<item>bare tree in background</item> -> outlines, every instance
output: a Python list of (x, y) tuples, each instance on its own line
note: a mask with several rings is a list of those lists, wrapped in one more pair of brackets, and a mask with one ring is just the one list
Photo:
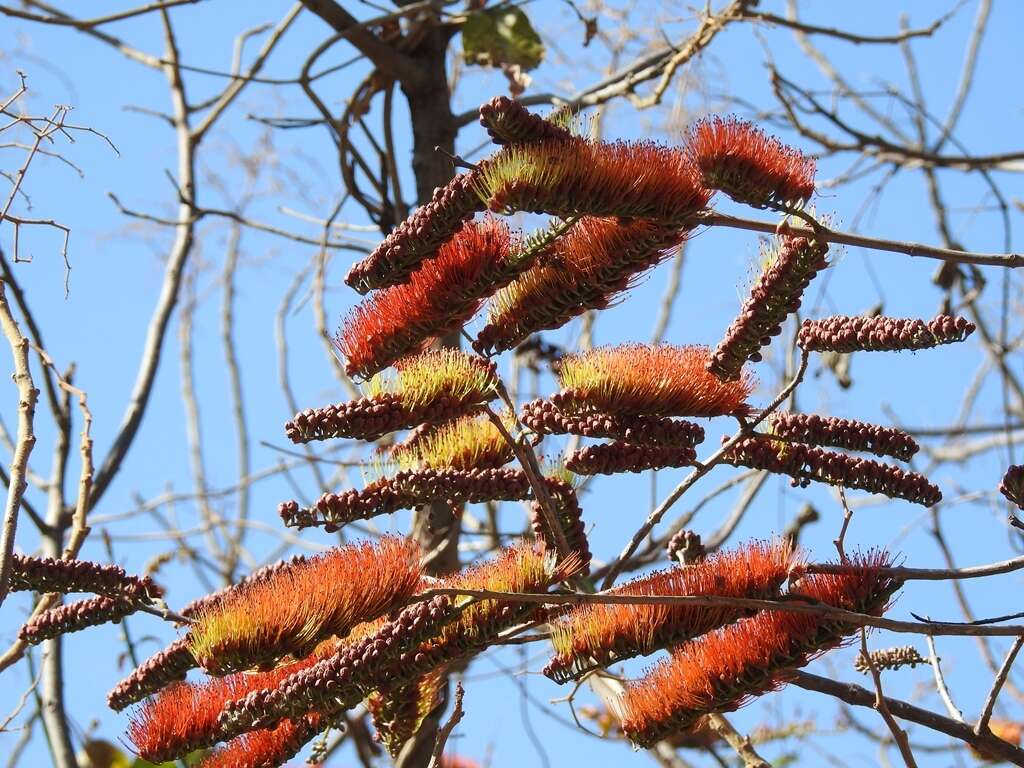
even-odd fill
[[(963, 145), (957, 136), (977, 84), (978, 58), (990, 30), (991, 1), (931, 7), (928, 24), (864, 33), (803, 22), (798, 4), (729, 0), (694, 10), (684, 4), (564, 0), (551, 30), (532, 17), (531, 5), (484, 0), (399, 2), (390, 7), (325, 0), (303, 0), (259, 28), (232, 31), (231, 68), (221, 71), (190, 65), (179, 19), (199, 0), (165, 0), (89, 19), (71, 7), (23, 0), (0, 5), (0, 14), (52, 35), (55, 27), (119, 54), (125, 67), (143, 67), (164, 77), (171, 111), (146, 113), (176, 141), (166, 209), (145, 209), (120, 191), (110, 196), (136, 236), (165, 243), (163, 279), (136, 362), (134, 383), (121, 414), (96, 414), (117, 428), (94, 464), (90, 410), (71, 361), (52, 360), (45, 340), (57, 334), (23, 284), (26, 234), (51, 229), (70, 271), (77, 241), (58, 211), (29, 215), (32, 165), (47, 155), (77, 171), (73, 139), (116, 145), (96, 128), (72, 123), (67, 107), (32, 115), (23, 82), (0, 102), (0, 171), (9, 187), (1, 197), (0, 319), (11, 349), (18, 399), (8, 396), (0, 425), (12, 466), (1, 476), (9, 489), (0, 549), (0, 600), (7, 594), (15, 545), (38, 541), (42, 556), (74, 560), (91, 533), (145, 520), (156, 523), (165, 549), (147, 571), (156, 578), (172, 558), (187, 564), (202, 589), (212, 591), (308, 542), (254, 514), (253, 487), (271, 477), (288, 482), (300, 499), (337, 490), (368, 455), (357, 443), (290, 449), (264, 470), (252, 467), (255, 440), (237, 317), (246, 264), (260, 268), (248, 245), (254, 237), (309, 257), (291, 271), (274, 318), (279, 381), (290, 412), (301, 409), (291, 345), (297, 334), (317, 334), (337, 393), (358, 393), (332, 346), (338, 262), (364, 255), (461, 169), (479, 161), (487, 145), (470, 146), (479, 113), (457, 108), (471, 73), (482, 67), (523, 106), (589, 115), (594, 136), (605, 135), (611, 113), (678, 135), (700, 106), (739, 112), (845, 169), (823, 187), (836, 196), (868, 176), (875, 181), (863, 218), (892, 182), (910, 175), (924, 183), (920, 210), (932, 212), (937, 245), (860, 234), (861, 216), (844, 229), (796, 219), (789, 230), (855, 248), (933, 260), (938, 311), (970, 318), (982, 356), (953, 424), (915, 427), (891, 420), (925, 443), (920, 473), (966, 471), (967, 462), (997, 452), (1012, 465), (1024, 407), (1024, 390), (1012, 357), (1021, 344), (1014, 276), (1024, 259), (1015, 253), (1011, 222), (1024, 207), (1016, 182), (1024, 166), (1024, 147), (1000, 151)], [(1020, 557), (965, 573), (944, 533), (944, 516), (955, 509), (1002, 502), (992, 487), (959, 487), (918, 521), (936, 541), (943, 561), (923, 578), (949, 581), (960, 615), (941, 617), (958, 625), (878, 620), (880, 628), (925, 636), (928, 657), (860, 649), (868, 687), (798, 672), (795, 684), (843, 701), (851, 730), (913, 766), (921, 728), (946, 734), (941, 754), (982, 755), (1024, 766), (1019, 719), (992, 717), (1002, 699), (1024, 700), (1011, 668), (1023, 635), (1018, 625), (979, 622), (961, 578), (995, 576), (1022, 567)], [(593, 585), (606, 590), (622, 575), (658, 564), (704, 505), (729, 492), (737, 497), (727, 520), (703, 536), (703, 552), (724, 548), (766, 484), (767, 472), (749, 468), (715, 488), (696, 484), (720, 458), (701, 467), (662, 501), (653, 497), (649, 516), (620, 554), (606, 553)], [(159, 370), (176, 353), (193, 489), (142, 500), (129, 513), (110, 513), (101, 506), (142, 432)], [(8, 763), (13, 766), (29, 740), (41, 734), (59, 768), (82, 765), (75, 748), (98, 742), (73, 731), (65, 702), (67, 642), (59, 635), (43, 643), (38, 658), (18, 639), (0, 656), (0, 670), (29, 665), (33, 684), (4, 727), (20, 716), (25, 725)], [(433, 577), (451, 573), (505, 542), (493, 503), (455, 515), (452, 505), (436, 501), (415, 512), (411, 528)], [(196, 351), (195, 316), (215, 303), (228, 394), (220, 402), (233, 424), (237, 481), (214, 488), (210, 468), (216, 459), (203, 432), (202, 369)], [(721, 764), (766, 765), (758, 743), (815, 738), (827, 751), (829, 735), (792, 723), (748, 737), (715, 714), (709, 736), (661, 740), (648, 753), (661, 765)], [(330, 167), (337, 196), (330, 202), (309, 194), (305, 212), (279, 207), (272, 221), (253, 211), (300, 182), (302, 173), (277, 153), (279, 136), (297, 131), (326, 133), (336, 154), (317, 161)], [(981, 713), (965, 718), (945, 682), (933, 635), (971, 636), (994, 682)], [(916, 46), (973, 11), (974, 19), (951, 104), (929, 105)], [(738, 28), (773, 35), (743, 68), (767, 68), (768, 89), (754, 102), (714, 89), (718, 45)], [(967, 182), (977, 185), (1003, 225), (998, 253), (976, 252), (959, 240), (948, 189)], [(863, 88), (829, 56), (833, 44), (899, 53), (908, 87)], [(284, 90), (302, 94), (302, 117), (256, 112), (262, 133), (255, 147), (237, 146), (222, 125), (245, 110), (245, 96), (258, 88), (263, 104)], [(536, 394), (541, 375), (562, 352), (535, 335), (512, 353), (507, 386), (516, 405)], [(435, 764), (458, 718), (446, 724), (447, 695), (394, 762), (405, 768)], [(809, 362), (796, 348), (795, 324), (764, 365), (778, 375), (776, 407), (793, 405)], [(887, 696), (881, 680), (913, 662), (929, 665), (940, 712)], [(339, 733), (316, 747), (324, 758), (350, 742), (363, 766), (385, 764), (362, 708), (346, 713)], [(323, 38), (285, 79), (264, 74), (297, 21), (319, 22)], [(663, 271), (665, 290), (653, 322), (652, 340), (665, 340), (690, 254), (682, 248)], [(775, 234), (780, 221), (707, 211), (700, 226)], [(162, 30), (163, 50), (149, 51), (118, 35), (118, 23), (132, 19)], [(828, 353), (816, 373), (854, 387), (852, 354)], [(978, 399), (992, 386), (1002, 394), (1000, 418), (978, 416)], [(1010, 513), (1004, 542), (993, 542), (992, 551), (1018, 552), (1020, 523)], [(794, 517), (786, 531), (794, 542), (821, 517), (811, 508)], [(565, 89), (542, 91), (531, 79), (544, 59)], [(36, 618), (63, 600), (58, 592), (38, 594), (30, 609)], [(603, 710), (588, 712), (607, 738), (624, 738)], [(168, 621), (183, 620), (160, 600), (146, 600), (143, 609)], [(584, 314), (579, 347), (590, 347), (599, 313)], [(836, 507), (845, 511), (839, 545), (858, 506), (836, 492)], [(258, 554), (250, 544), (255, 532), (276, 537), (277, 546)], [(121, 633), (133, 667), (141, 661), (127, 621)], [(799, 71), (777, 64), (782, 34)], [(590, 684), (605, 699), (618, 682), (595, 675)], [(876, 708), (879, 722), (862, 726), (856, 707)], [(560, 50), (563, 39), (583, 41), (585, 57)], [(293, 318), (306, 306), (314, 328), (298, 327)], [(453, 331), (438, 343), (457, 348), (463, 336)], [(1017, 637), (1006, 653), (992, 639)], [(35, 446), (37, 432), (53, 436), (49, 445)], [(812, 69), (828, 87), (809, 86)], [(113, 541), (104, 537), (110, 561), (116, 561)], [(686, 492), (687, 510), (671, 509)], [(582, 588), (565, 601), (591, 598)], [(359, 534), (380, 534), (369, 524)]]

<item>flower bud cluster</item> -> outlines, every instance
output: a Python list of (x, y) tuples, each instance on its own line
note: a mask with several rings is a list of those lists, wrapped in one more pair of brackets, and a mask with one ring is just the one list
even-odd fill
[(864, 674), (869, 673), (873, 667), (878, 670), (897, 670), (905, 666), (913, 668), (920, 664), (927, 664), (928, 660), (922, 657), (913, 645), (872, 651), (865, 657), (862, 650), (852, 662), (855, 670)]
[(483, 393), (472, 392), (461, 399), (443, 395), (433, 402), (419, 406), (411, 406), (397, 393), (383, 393), (342, 403), (303, 410), (285, 425), (286, 435), (296, 444), (335, 438), (348, 438), (370, 441), (397, 430), (414, 427), (426, 421), (445, 421), (470, 412), (481, 403), (496, 397), (492, 392)]
[(1006, 471), (998, 487), (999, 492), (1012, 503), (1016, 505), (1021, 509), (1024, 509), (1024, 465), (1011, 465)]
[(818, 320), (803, 320), (798, 336), (798, 346), (807, 351), (849, 353), (857, 351), (884, 351), (917, 350), (963, 341), (974, 331), (976, 326), (962, 317), (939, 315), (929, 321), (910, 318), (847, 316), (837, 315)]
[(139, 603), (136, 598), (123, 596), (115, 597), (99, 596), (49, 609), (32, 618), (19, 629), (18, 638), (31, 646), (63, 634), (79, 631), (86, 628), (112, 622), (117, 623), (123, 618), (137, 611)]
[[(592, 555), (586, 533), (585, 525), (582, 519), (582, 509), (579, 504), (577, 495), (572, 485), (568, 482), (558, 478), (548, 477), (544, 480), (547, 487), (548, 494), (554, 506), (555, 515), (560, 526), (570, 552), (576, 554), (582, 562), (581, 573), (585, 574), (588, 570)], [(549, 527), (539, 501), (533, 500), (530, 504), (530, 518), (532, 530), (536, 538), (542, 541), (550, 551), (556, 551), (556, 539)]]
[(708, 370), (723, 380), (737, 379), (746, 361), (761, 361), (761, 348), (770, 344), (771, 338), (780, 334), (786, 318), (801, 307), (803, 293), (820, 270), (826, 267), (827, 245), (806, 238), (782, 237), (770, 263), (752, 287), (738, 315), (727, 329), (722, 340), (715, 349), (708, 364)]
[(575, 473), (585, 475), (603, 474), (608, 475), (626, 472), (637, 473), (652, 469), (691, 466), (696, 459), (696, 452), (692, 447), (639, 444), (620, 441), (607, 442), (577, 449), (566, 458), (565, 463), (566, 468)]
[(683, 529), (674, 534), (666, 544), (666, 553), (669, 559), (684, 565), (690, 565), (706, 559), (707, 553), (699, 534), (689, 529)]
[(179, 638), (141, 664), (129, 675), (118, 683), (109, 693), (107, 699), (110, 708), (119, 711), (176, 681), (184, 680), (188, 671), (195, 668), (197, 664), (189, 649), (185, 638)]
[(494, 143), (500, 145), (530, 143), (550, 139), (570, 139), (573, 135), (566, 129), (529, 111), (517, 101), (504, 96), (497, 96), (479, 107), (479, 122), (484, 127)]
[(369, 256), (352, 266), (344, 282), (363, 295), (370, 290), (406, 282), (410, 274), (424, 259), (431, 258), (444, 243), (451, 239), (461, 225), (485, 207), (475, 191), (479, 171), (473, 171), (456, 176), (444, 186), (435, 189), (430, 201), (419, 208), (389, 234)]
[(521, 422), (538, 434), (571, 434), (594, 438), (609, 438), (634, 443), (657, 444), (667, 446), (695, 446), (704, 440), (704, 429), (692, 422), (642, 414), (612, 414), (583, 410), (564, 410), (551, 400), (537, 399), (523, 405), (519, 415)]
[(905, 471), (895, 466), (802, 444), (781, 442), (764, 437), (753, 437), (742, 440), (730, 449), (723, 459), (725, 463), (789, 475), (796, 485), (807, 486), (812, 481), (850, 489), (857, 489), (905, 500), (925, 506), (932, 506), (942, 499), (941, 491), (921, 474)]
[(102, 564), (85, 560), (66, 560), (48, 557), (42, 558), (22, 555), (15, 553), (12, 558), (10, 586), (11, 591), (35, 591), (40, 593), (55, 592), (63, 593), (80, 592), (89, 592), (110, 597), (125, 597), (148, 601), (162, 596), (163, 590), (148, 576), (142, 577), (130, 576), (119, 566)]
[(529, 483), (522, 470), (495, 468), (463, 470), (430, 467), (421, 469), (402, 471), (390, 478), (383, 478), (360, 490), (349, 489), (342, 492), (323, 494), (311, 507), (305, 508), (293, 500), (279, 504), (279, 513), (286, 526), (299, 528), (317, 526), (333, 531), (353, 521), (390, 513), (402, 509), (412, 509), (434, 501), (447, 501), (453, 503), (475, 503), (494, 500), (523, 500), (531, 493)]
[(441, 690), (446, 683), (443, 669), (438, 669), (408, 681), (382, 685), (367, 697), (366, 704), (376, 730), (375, 740), (384, 744), (392, 758), (396, 758), (404, 744), (416, 734), (428, 714), (439, 704)]
[(813, 445), (837, 447), (848, 450), (869, 452), (879, 456), (889, 456), (908, 462), (919, 449), (917, 442), (908, 434), (901, 430), (854, 420), (812, 414), (772, 413), (767, 421), (772, 434), (784, 439)]

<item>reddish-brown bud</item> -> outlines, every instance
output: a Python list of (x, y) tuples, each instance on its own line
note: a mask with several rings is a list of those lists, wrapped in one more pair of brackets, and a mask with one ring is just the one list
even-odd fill
[(152, 694), (173, 682), (184, 680), (188, 671), (196, 667), (196, 662), (189, 649), (185, 638), (179, 638), (141, 664), (127, 677), (119, 682), (108, 695), (107, 701), (110, 708), (117, 711)]
[(32, 618), (19, 629), (18, 638), (31, 645), (37, 644), (60, 635), (79, 631), (90, 627), (112, 622), (115, 623), (137, 611), (139, 606), (138, 599), (131, 597), (112, 597), (100, 596), (49, 609)]
[(573, 136), (568, 130), (550, 121), (532, 113), (518, 102), (505, 96), (497, 96), (479, 107), (479, 121), (496, 145), (530, 143), (550, 139), (568, 139)]
[(704, 429), (692, 422), (642, 414), (609, 414), (592, 411), (566, 411), (550, 400), (536, 399), (523, 405), (520, 414), (521, 422), (538, 434), (575, 434), (583, 437), (616, 439), (628, 442), (682, 447), (698, 445), (704, 438)]
[(848, 450), (869, 452), (879, 456), (887, 455), (907, 462), (920, 448), (913, 438), (904, 431), (855, 420), (811, 414), (773, 413), (768, 418), (767, 422), (772, 435), (792, 441), (814, 445), (835, 447)]
[(848, 353), (858, 351), (890, 351), (927, 349), (935, 346), (963, 341), (975, 330), (975, 325), (963, 318), (946, 315), (940, 315), (927, 322), (920, 319), (898, 318), (883, 316), (869, 317), (837, 315), (819, 320), (803, 320), (798, 336), (798, 345), (807, 351)]
[(577, 449), (566, 458), (565, 463), (566, 468), (575, 473), (585, 475), (603, 474), (608, 475), (627, 472), (637, 473), (652, 469), (669, 468), (691, 466), (696, 459), (695, 449), (686, 446), (682, 447), (613, 441), (608, 443), (587, 446)]
[(129, 575), (119, 566), (102, 564), (84, 560), (69, 560), (33, 557), (13, 554), (10, 587), (11, 591), (58, 592), (62, 593), (89, 592), (110, 597), (132, 597), (139, 600), (147, 600), (161, 597), (164, 591), (149, 577), (138, 577)]

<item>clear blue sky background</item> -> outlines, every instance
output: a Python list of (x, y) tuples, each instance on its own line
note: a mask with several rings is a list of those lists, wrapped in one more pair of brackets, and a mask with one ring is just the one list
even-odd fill
[[(121, 417), (160, 282), (171, 233), (124, 219), (105, 195), (113, 191), (129, 207), (171, 215), (174, 194), (162, 172), (175, 167), (173, 134), (158, 120), (127, 108), (170, 109), (163, 75), (126, 61), (115, 50), (68, 29), (32, 25), (5, 18), (0, 19), (0, 88), (13, 91), (18, 67), (29, 74), (31, 110), (42, 114), (55, 103), (74, 104), (73, 121), (107, 133), (121, 154), (85, 134), (63, 152), (84, 170), (84, 179), (53, 159), (34, 162), (28, 187), (36, 216), (54, 217), (71, 226), (71, 293), (65, 299), (58, 237), (48, 230), (25, 234), (21, 248), (35, 260), (16, 269), (41, 320), (49, 352), (63, 365), (74, 360), (94, 413), (97, 458), (104, 456)], [(467, 674), (466, 716), (452, 743), (462, 755), (491, 757), (496, 766), (652, 764), (649, 757), (578, 732), (565, 705), (548, 702), (567, 693), (539, 675), (547, 649), (534, 647), (486, 655)], [(106, 560), (98, 532), (109, 530), (119, 562), (132, 572), (171, 546), (152, 517), (116, 518), (143, 498), (192, 489), (182, 412), (176, 325), (165, 342), (165, 358), (142, 430), (116, 483), (93, 514), (97, 522), (83, 556)], [(815, 360), (798, 405), (847, 416), (924, 428), (953, 423), (965, 388), (985, 355), (970, 343), (914, 355), (856, 356), (853, 390), (843, 391)], [(315, 253), (313, 247), (247, 231), (238, 288), (237, 333), (255, 469), (272, 466), (283, 457), (258, 441), (283, 445), (282, 423), (291, 415), (279, 388), (273, 320), (285, 289)], [(681, 293), (666, 338), (674, 343), (715, 343), (736, 309), (757, 256), (757, 236), (718, 229), (698, 235), (688, 249)], [(221, 222), (203, 224), (198, 283), (195, 364), (209, 485), (226, 488), (236, 480), (234, 438), (219, 333), (219, 277), (227, 230)], [(999, 0), (984, 41), (974, 90), (955, 137), (975, 153), (1019, 149), (1024, 119), (1019, 81), (1024, 5)], [(941, 296), (929, 281), (937, 262), (853, 249), (834, 252), (834, 268), (811, 287), (806, 311), (860, 313), (882, 301), (888, 315), (931, 316)], [(343, 189), (328, 134), (320, 127), (273, 134), (273, 161), (283, 182), (272, 189), (264, 182), (250, 215), (316, 238), (318, 228), (280, 214), (281, 205), (325, 217)], [(787, 32), (743, 25), (726, 30), (691, 74), (712, 94), (732, 94), (760, 107), (772, 107), (763, 44), (785, 75), (826, 88)], [(921, 175), (903, 171), (873, 198), (877, 174), (817, 199), (817, 208), (843, 226), (877, 236), (939, 243)], [(105, 627), (67, 637), (68, 706), (77, 730), (115, 741), (128, 721), (105, 707), (105, 693), (125, 672), (119, 628)], [(311, 109), (297, 88), (250, 87), (200, 152), (201, 179), (219, 178), (232, 196), (243, 186), (233, 155), (253, 149), (267, 132), (246, 115), (311, 116)], [(233, 37), (242, 29), (283, 16), (288, 4), (211, 1), (173, 11), (185, 63), (227, 69)], [(532, 89), (570, 93), (595, 81), (606, 60), (596, 45), (583, 50), (580, 25), (562, 2), (533, 2), (527, 8), (546, 40), (574, 64), (551, 59), (536, 72)], [(733, 541), (780, 532), (806, 500), (818, 505), (824, 520), (806, 531), (805, 543), (816, 558), (829, 559), (841, 517), (835, 500), (820, 488), (793, 490), (785, 480), (770, 479)], [(633, 476), (595, 483), (583, 500), (596, 558), (611, 558), (650, 509), (651, 478)], [(889, 546), (913, 566), (941, 566), (922, 508), (893, 502), (857, 514), (847, 544)], [(914, 42), (927, 100), (941, 120), (952, 98), (977, 3), (969, 2), (933, 38)], [(949, 511), (942, 519), (960, 564), (977, 564), (1011, 556), (1003, 505), (989, 499)], [(1002, 251), (1004, 231), (980, 177), (941, 172), (956, 236), (970, 250)], [(314, 331), (309, 302), (288, 318), (293, 386), (303, 407), (343, 398)], [(950, 3), (828, 2), (804, 2), (806, 19), (870, 33), (895, 32), (902, 12), (918, 27), (946, 10)], [(663, 266), (595, 324), (597, 343), (649, 339), (667, 273)], [(905, 72), (897, 49), (819, 41), (854, 87), (881, 92), (890, 83), (906, 90)], [(786, 689), (735, 715), (740, 728), (808, 718), (826, 731), (835, 726), (836, 703)], [(966, 716), (975, 717), (991, 681), (972, 641), (940, 640), (940, 651), (951, 687)], [(268, 77), (293, 78), (310, 50), (330, 34), (322, 21), (305, 13), (288, 33), (263, 73)], [(950, 499), (963, 490), (993, 489), (1010, 458), (1004, 449), (962, 466), (944, 465), (933, 476)], [(905, 588), (891, 615), (905, 619), (910, 611), (956, 620), (960, 618), (948, 584)], [(659, 122), (623, 103), (609, 110), (603, 129), (608, 137), (680, 139), (660, 132)], [(1010, 576), (968, 588), (980, 616), (1018, 611), (1019, 576)], [(253, 486), (253, 518), (278, 530), (276, 505), (295, 491), (277, 477)], [(939, 709), (928, 668), (887, 676), (888, 691)], [(464, 71), (455, 110), (470, 109), (506, 87), (494, 73)], [(331, 259), (327, 310), (332, 325), (355, 301), (341, 281), (353, 255), (342, 251)], [(110, 31), (151, 54), (162, 50), (158, 19), (144, 18), (116, 24)], [(146, 656), (175, 636), (170, 626), (143, 615), (127, 623)], [(173, 563), (160, 572), (174, 607), (204, 591), (189, 571)], [(320, 83), (326, 102), (335, 110), (366, 71), (360, 64)], [(877, 765), (876, 746), (852, 737), (841, 738), (845, 766)], [(0, 711), (11, 710), (30, 680), (24, 665), (4, 674)], [(764, 748), (768, 758), (797, 752), (803, 765), (824, 764), (815, 746), (794, 740)], [(706, 535), (717, 528), (735, 497), (726, 496), (702, 509), (693, 526)], [(4, 606), (0, 642), (13, 640), (28, 603), (13, 598)], [(770, 399), (780, 380), (778, 355), (759, 365), (759, 403)], [(849, 650), (831, 654), (814, 668), (857, 682)], [(999, 388), (987, 386), (972, 418), (989, 423), (1001, 417)], [(53, 432), (40, 409), (35, 466), (47, 469)], [(191, 75), (193, 101), (222, 88), (222, 79)], [(164, 510), (188, 530), (199, 520), (188, 502)], [(408, 130), (399, 130), (398, 162), (410, 190)], [(21, 764), (48, 765), (46, 745), (36, 737)], [(472, 126), (459, 135), (459, 150), (468, 154), (483, 141), (481, 130)], [(277, 539), (254, 532), (249, 543), (256, 557), (270, 553)], [(200, 204), (229, 207), (233, 201), (205, 183)], [(920, 753), (921, 766), (971, 763), (946, 754)], [(2, 382), (2, 417), (14, 423), (14, 388)], [(1024, 196), (1019, 173), (997, 177), (1009, 197)], [(75, 3), (80, 15), (110, 13), (120, 3)], [(657, 475), (657, 499), (683, 477), (682, 470)], [(578, 321), (547, 337), (570, 346), (579, 336)], [(19, 549), (32, 552), (37, 540), (26, 518), (19, 533)], [(880, 99), (877, 104), (906, 127), (910, 123), (895, 101)], [(408, 531), (406, 514), (378, 521), (383, 530)], [(820, 179), (845, 171), (847, 160), (821, 162)], [(519, 508), (509, 508), (501, 518), (507, 531), (523, 525)], [(313, 549), (330, 544), (331, 537), (311, 530), (301, 537)], [(352, 52), (340, 46), (322, 59), (322, 67), (344, 61)], [(21, 154), (0, 149), (0, 168), (13, 169)], [(691, 23), (667, 24), (668, 38), (682, 40)], [(364, 225), (358, 208), (346, 206), (340, 219)], [(1012, 214), (1014, 248), (1021, 250), (1020, 212)], [(701, 484), (709, 490), (733, 471), (722, 468)], [(901, 638), (874, 635), (873, 648), (902, 644)], [(912, 729), (914, 741), (941, 745), (937, 736)], [(18, 734), (0, 734), (0, 755), (7, 753)], [(864, 710), (858, 718), (881, 732), (881, 722)], [(3, 248), (10, 251), (12, 230), (0, 226)], [(0, 381), (8, 383), (9, 358), (2, 356)], [(721, 103), (689, 99), (691, 111)], [(720, 432), (712, 425), (705, 450), (712, 450)], [(765, 10), (784, 12), (781, 2), (764, 2)], [(230, 496), (214, 506), (230, 514)], [(332, 764), (355, 764), (344, 752)], [(311, 489), (308, 473), (294, 477)], [(354, 13), (373, 14), (353, 1)]]

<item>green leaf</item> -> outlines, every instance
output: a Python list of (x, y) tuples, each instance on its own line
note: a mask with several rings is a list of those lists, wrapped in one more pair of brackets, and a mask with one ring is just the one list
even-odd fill
[(462, 28), (463, 54), (468, 63), (486, 66), (519, 65), (524, 72), (536, 68), (543, 59), (545, 51), (543, 43), (524, 12), (517, 7), (499, 10), (486, 9), (470, 13)]

